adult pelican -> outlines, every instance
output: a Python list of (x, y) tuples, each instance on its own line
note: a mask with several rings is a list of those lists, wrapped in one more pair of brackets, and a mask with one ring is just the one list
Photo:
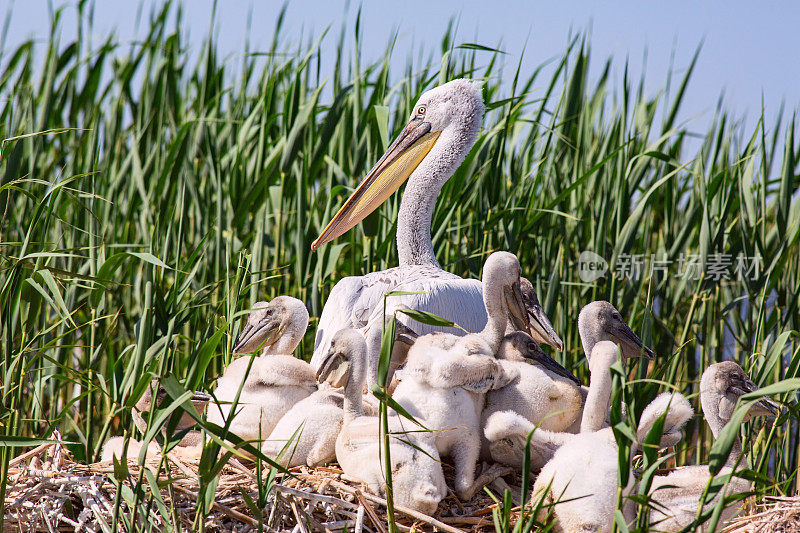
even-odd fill
[[(387, 302), (387, 313), (402, 306), (434, 313), (451, 320), (472, 333), (482, 330), (488, 320), (483, 303), (481, 282), (474, 279), (464, 279), (442, 270), (435, 257), (431, 237), (431, 223), (435, 202), (441, 188), (463, 161), (476, 141), (484, 111), (481, 82), (460, 78), (425, 92), (416, 103), (409, 121), (400, 134), (312, 245), (312, 251), (345, 233), (377, 208), (407, 179), (408, 183), (403, 194), (397, 224), (398, 267), (359, 276), (346, 277), (335, 285), (322, 311), (316, 337), (312, 366), (318, 367), (335, 333), (344, 328), (356, 329), (366, 338), (368, 349), (368, 382), (374, 382), (383, 325), (383, 296), (392, 290), (421, 293), (392, 297)], [(464, 331), (454, 328), (437, 328), (415, 323), (412, 327), (420, 336), (438, 329), (461, 336)]]

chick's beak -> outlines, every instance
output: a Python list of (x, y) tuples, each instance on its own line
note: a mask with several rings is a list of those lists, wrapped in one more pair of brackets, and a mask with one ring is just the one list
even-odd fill
[(555, 348), (559, 351), (563, 351), (563, 342), (554, 329), (549, 319), (546, 315), (541, 305), (527, 306), (527, 312), (529, 316), (531, 331), (531, 335), (536, 342), (540, 344), (546, 344)]
[(211, 399), (210, 395), (206, 393), (198, 391), (194, 391), (190, 399), (191, 402), (195, 407), (200, 412), (208, 403)]
[(233, 350), (234, 353), (252, 353), (263, 347), (273, 344), (279, 339), (282, 333), (283, 329), (279, 320), (266, 317), (255, 324), (248, 323), (237, 338)]
[(648, 347), (644, 345), (642, 341), (630, 327), (623, 323), (616, 328), (613, 334), (623, 349), (623, 355), (626, 357), (637, 357), (642, 355), (646, 358), (650, 360), (654, 359), (654, 352)]
[(330, 349), (322, 361), (316, 373), (316, 380), (321, 383), (326, 381), (335, 388), (343, 387), (347, 381), (349, 369), (349, 361), (340, 353)]
[(528, 313), (523, 301), (523, 296), (520, 288), (520, 284), (518, 281), (510, 286), (504, 287), (504, 291), (507, 308), (509, 312), (509, 317), (515, 330), (530, 333), (531, 326)]
[(526, 354), (526, 358), (532, 363), (537, 364), (545, 369), (550, 371), (573, 382), (578, 385), (582, 385), (581, 380), (575, 376), (568, 370), (539, 348), (532, 353)]

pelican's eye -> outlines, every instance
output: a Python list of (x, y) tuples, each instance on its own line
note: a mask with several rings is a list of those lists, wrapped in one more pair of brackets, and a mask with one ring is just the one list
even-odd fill
[(424, 105), (420, 105), (417, 109), (416, 115), (417, 114), (419, 116), (424, 116), (426, 112), (426, 106)]
[(273, 309), (269, 309), (266, 311), (266, 315), (268, 316), (271, 316), (273, 313)]

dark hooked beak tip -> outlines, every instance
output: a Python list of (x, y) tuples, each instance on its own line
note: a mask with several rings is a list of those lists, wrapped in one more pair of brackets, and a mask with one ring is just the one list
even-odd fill
[(562, 340), (555, 331), (551, 323), (540, 306), (537, 305), (532, 307), (527, 308), (528, 315), (532, 336), (539, 344), (546, 344), (555, 348), (560, 352), (563, 351), (564, 344)]
[(642, 342), (638, 335), (625, 324), (622, 324), (616, 328), (616, 332), (614, 335), (618, 341), (622, 343), (621, 347), (623, 348), (627, 347), (628, 351), (627, 356), (624, 350), (622, 355), (628, 357), (638, 356), (642, 356), (649, 360), (653, 360), (655, 356), (654, 352)]
[(762, 398), (756, 405), (763, 409), (767, 413), (772, 416), (776, 417), (781, 413), (781, 409), (779, 405), (773, 401), (767, 398)]
[(209, 394), (203, 392), (195, 391), (190, 399), (194, 403), (207, 403), (212, 400)]

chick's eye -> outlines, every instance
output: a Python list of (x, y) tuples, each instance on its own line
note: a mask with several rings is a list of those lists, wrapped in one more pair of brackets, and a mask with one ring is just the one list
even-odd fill
[(534, 351), (535, 349), (535, 344), (531, 342), (532, 343), (528, 343), (528, 348), (530, 351)]

